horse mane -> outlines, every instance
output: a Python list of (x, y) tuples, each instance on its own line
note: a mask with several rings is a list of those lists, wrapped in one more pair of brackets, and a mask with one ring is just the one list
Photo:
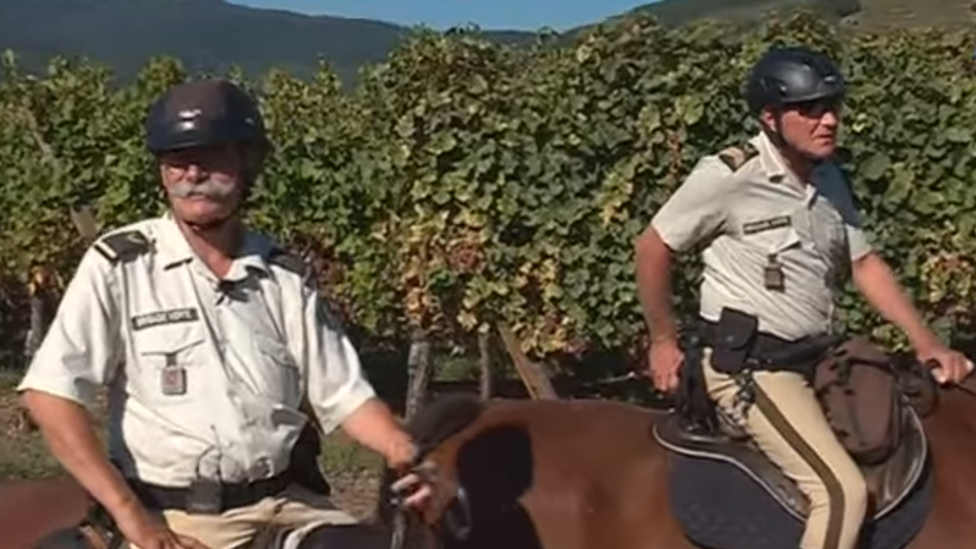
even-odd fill
[(939, 406), (941, 399), (941, 395), (945, 390), (934, 379), (926, 366), (918, 362), (915, 356), (911, 351), (901, 350), (890, 354), (892, 372), (895, 376), (902, 394), (921, 417), (925, 418), (935, 413)]

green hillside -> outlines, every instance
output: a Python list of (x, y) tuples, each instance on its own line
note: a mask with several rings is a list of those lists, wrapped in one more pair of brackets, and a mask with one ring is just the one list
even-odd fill
[[(354, 80), (357, 70), (365, 64), (381, 61), (411, 29), (385, 22), (325, 16), (309, 16), (285, 11), (245, 7), (218, 0), (34, 0), (0, 3), (0, 49), (13, 49), (28, 68), (42, 68), (50, 57), (83, 55), (111, 66), (124, 80), (132, 76), (154, 55), (178, 56), (190, 70), (221, 72), (236, 64), (249, 74), (266, 72), (271, 67), (285, 68), (304, 77), (314, 71), (320, 58), (330, 63), (346, 83)], [(878, 13), (881, 19), (916, 22), (920, 17), (911, 16), (909, 0), (862, 0), (873, 4), (863, 10), (859, 0), (665, 0), (635, 9), (654, 14), (665, 25), (678, 25), (705, 17), (751, 22), (762, 20), (770, 11), (808, 7), (834, 21)], [(932, 0), (939, 8), (922, 11), (926, 20), (959, 21), (962, 2), (951, 0)], [(484, 34), (494, 41), (517, 44), (534, 40), (534, 33), (491, 29)], [(583, 26), (563, 33), (568, 40), (587, 28)], [(874, 10), (874, 3), (886, 4)]]

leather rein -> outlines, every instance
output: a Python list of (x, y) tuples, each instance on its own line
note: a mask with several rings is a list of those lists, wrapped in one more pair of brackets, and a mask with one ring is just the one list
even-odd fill
[[(443, 505), (439, 507), (444, 509), (444, 524), (449, 535), (458, 540), (463, 541), (469, 537), (472, 527), (470, 500), (465, 489), (459, 483), (454, 491), (453, 499), (457, 502), (456, 506)], [(390, 549), (404, 549), (409, 528), (410, 513), (415, 512), (404, 503), (409, 494), (394, 493), (389, 501), (392, 511), (392, 529), (390, 545)], [(422, 457), (418, 457), (410, 467), (409, 472), (416, 475), (429, 485), (435, 487), (439, 485), (436, 468), (429, 464), (421, 463)], [(428, 452), (421, 452), (418, 456), (422, 456)]]

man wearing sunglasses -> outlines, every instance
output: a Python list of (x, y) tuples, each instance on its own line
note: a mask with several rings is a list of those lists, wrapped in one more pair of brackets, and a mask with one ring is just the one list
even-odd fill
[(870, 305), (905, 332), (920, 360), (934, 359), (940, 366), (934, 373), (941, 382), (960, 382), (973, 367), (961, 354), (944, 346), (924, 324), (883, 260), (866, 240), (848, 181), (833, 160), (846, 86), (838, 67), (825, 56), (803, 47), (772, 48), (755, 64), (746, 84), (745, 99), (762, 130), (747, 143), (704, 158), (655, 216), (636, 244), (637, 284), (652, 342), (648, 357), (655, 387), (668, 393), (678, 387), (679, 370), (700, 366), (684, 364), (670, 307), (669, 275), (672, 255), (703, 243), (704, 272), (700, 298), (704, 345), (700, 367), (705, 391), (721, 416), (752, 439), (761, 451), (787, 474), (810, 499), (810, 512), (800, 545), (801, 549), (854, 549), (866, 511), (867, 488), (857, 465), (834, 435), (809, 384), (809, 364), (776, 364), (775, 368), (751, 372), (752, 389), (744, 394), (738, 385), (747, 359), (771, 350), (787, 348), (799, 340), (833, 332), (836, 299), (849, 276)]

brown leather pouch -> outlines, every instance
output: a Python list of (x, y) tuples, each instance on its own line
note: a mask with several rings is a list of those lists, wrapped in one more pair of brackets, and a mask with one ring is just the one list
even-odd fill
[(835, 352), (816, 367), (813, 385), (828, 420), (839, 440), (856, 461), (863, 464), (877, 463), (889, 456), (900, 440), (901, 434), (901, 419), (898, 414), (898, 386), (891, 369), (889, 357), (864, 338), (853, 338), (838, 347)]

